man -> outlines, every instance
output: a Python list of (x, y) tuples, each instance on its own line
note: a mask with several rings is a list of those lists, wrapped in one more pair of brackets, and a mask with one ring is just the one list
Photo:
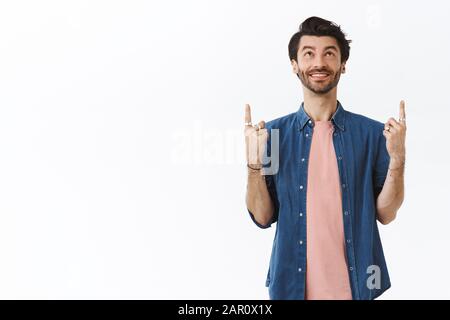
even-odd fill
[(375, 299), (391, 286), (377, 226), (377, 220), (384, 225), (394, 220), (404, 198), (404, 176), (406, 127), (404, 101), (400, 102), (399, 121), (391, 117), (385, 124), (345, 110), (337, 98), (337, 86), (349, 55), (349, 43), (339, 26), (330, 21), (311, 16), (301, 24), (298, 32), (292, 36), (289, 45), (289, 55), (293, 71), (302, 82), (304, 100), (298, 111), (266, 123), (262, 120), (257, 126), (251, 123), (250, 105), (246, 105), (245, 116), (245, 128), (248, 174), (246, 204), (251, 218), (260, 228), (267, 228), (277, 221), (275, 235), (266, 282), (271, 299)]

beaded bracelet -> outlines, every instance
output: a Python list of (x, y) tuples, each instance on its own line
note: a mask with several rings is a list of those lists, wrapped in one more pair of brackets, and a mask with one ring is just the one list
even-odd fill
[(255, 168), (251, 167), (247, 162), (247, 167), (253, 170), (258, 171), (262, 169), (262, 167), (258, 168)]

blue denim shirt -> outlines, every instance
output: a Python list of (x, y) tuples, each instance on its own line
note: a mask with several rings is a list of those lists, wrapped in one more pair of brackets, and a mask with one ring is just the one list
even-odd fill
[[(351, 290), (353, 299), (375, 299), (391, 286), (376, 220), (376, 199), (382, 189), (387, 173), (390, 159), (386, 147), (386, 140), (382, 133), (385, 124), (361, 115), (346, 111), (338, 101), (336, 110), (332, 118), (333, 130), (333, 142), (336, 155), (342, 194), (342, 206), (346, 252)], [(311, 140), (314, 129), (314, 122), (305, 111), (302, 103), (298, 111), (266, 123), (269, 134), (267, 153), (274, 155), (271, 151), (272, 129), (278, 129), (279, 153), (278, 170), (265, 176), (267, 186), (275, 207), (272, 221), (266, 225), (259, 224), (249, 210), (252, 221), (260, 228), (269, 228), (273, 222), (277, 223), (265, 286), (268, 287), (270, 299), (305, 299), (306, 261), (306, 204), (308, 164)]]

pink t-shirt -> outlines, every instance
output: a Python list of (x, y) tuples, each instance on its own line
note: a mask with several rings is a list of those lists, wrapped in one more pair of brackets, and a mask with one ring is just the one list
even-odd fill
[(307, 252), (306, 277), (306, 294), (305, 299), (352, 299), (348, 270), (345, 252), (345, 244), (343, 224), (342, 205), (340, 183), (336, 156), (333, 143), (333, 126), (331, 121), (315, 121), (309, 160), (308, 164), (307, 195), (307, 234), (306, 238)]

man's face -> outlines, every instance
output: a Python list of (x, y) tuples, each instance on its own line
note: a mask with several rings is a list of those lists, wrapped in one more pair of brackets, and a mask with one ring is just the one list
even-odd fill
[(297, 53), (297, 59), (298, 63), (292, 60), (292, 64), (294, 73), (298, 74), (303, 85), (305, 87), (317, 94), (326, 94), (338, 85), (341, 73), (345, 72), (345, 63), (341, 63), (341, 53), (337, 42), (335, 38), (328, 36), (302, 36), (300, 40), (299, 49)]

